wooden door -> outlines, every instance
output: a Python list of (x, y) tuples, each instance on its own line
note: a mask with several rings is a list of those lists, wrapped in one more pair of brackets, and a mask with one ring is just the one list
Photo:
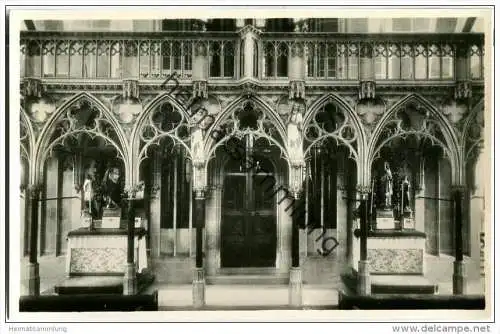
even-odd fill
[(226, 172), (224, 180), (223, 197), (222, 201), (221, 256), (222, 267), (274, 267), (276, 259), (276, 244), (277, 240), (275, 199), (267, 181), (270, 176), (250, 171), (246, 172)]

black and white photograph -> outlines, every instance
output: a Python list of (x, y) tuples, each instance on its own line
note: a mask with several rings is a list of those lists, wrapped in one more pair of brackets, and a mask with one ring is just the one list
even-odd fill
[(293, 312), (303, 321), (316, 311), (326, 319), (361, 319), (375, 311), (389, 322), (401, 311), (411, 320), (418, 311), (444, 319), (458, 311), (458, 319), (483, 321), (461, 331), (493, 333), (493, 325), (486, 324), (493, 311), (493, 112), (492, 97), (493, 32), (491, 8), (406, 9), (358, 8), (349, 13), (344, 8), (214, 7), (140, 7), (127, 9), (69, 8), (42, 11), (12, 8), (8, 24), (7, 94), (9, 166), (5, 186), (8, 197), (5, 242), (9, 317), (33, 319), (43, 315), (57, 322), (88, 314), (87, 318), (134, 321), (136, 314), (156, 319), (179, 312), (187, 322), (212, 311), (228, 319), (233, 312), (251, 312), (256, 320), (264, 311)]

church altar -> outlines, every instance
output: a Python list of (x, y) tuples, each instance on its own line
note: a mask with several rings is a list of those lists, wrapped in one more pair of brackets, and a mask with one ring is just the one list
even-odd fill
[[(414, 230), (405, 230), (388, 229), (380, 230), (368, 231), (367, 242), (367, 259), (369, 263), (371, 274), (404, 274), (423, 275), (425, 270), (424, 265), (425, 243), (426, 237), (425, 233)], [(360, 229), (354, 230), (353, 245), (353, 261), (352, 265), (354, 270), (358, 272), (358, 262), (360, 258)]]
[[(88, 228), (79, 228), (68, 233), (68, 240), (66, 266), (66, 271), (68, 276), (102, 275), (123, 275), (127, 261), (127, 229), (123, 228), (99, 228), (92, 230)], [(143, 227), (137, 228), (136, 226), (134, 233), (134, 260), (137, 272), (140, 273), (147, 268), (146, 237), (146, 231)]]

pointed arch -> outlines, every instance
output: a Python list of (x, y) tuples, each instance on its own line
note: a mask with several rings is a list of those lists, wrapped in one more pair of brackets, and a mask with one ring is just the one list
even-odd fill
[(458, 139), (456, 133), (447, 119), (432, 103), (419, 94), (411, 93), (402, 98), (391, 107), (382, 117), (373, 130), (372, 135), (368, 144), (368, 159), (367, 162), (370, 167), (378, 151), (377, 146), (378, 141), (380, 138), (384, 129), (389, 123), (395, 114), (404, 106), (412, 102), (415, 102), (423, 107), (428, 112), (430, 117), (437, 123), (445, 141), (443, 149), (445, 150), (449, 156), (452, 169), (452, 174), (453, 183), (460, 182), (461, 178), (461, 171), (459, 167), (460, 152)]
[(477, 117), (478, 113), (483, 112), (484, 114), (484, 109), (485, 105), (484, 102), (484, 98), (480, 98), (482, 99), (471, 109), (471, 111), (465, 121), (463, 129), (460, 140), (461, 145), (464, 145), (471, 127), (474, 122), (475, 117)]
[(330, 103), (336, 106), (347, 116), (346, 120), (353, 129), (355, 138), (356, 147), (354, 147), (344, 138), (338, 134), (331, 133), (321, 136), (316, 140), (310, 143), (309, 147), (303, 153), (306, 155), (314, 144), (326, 138), (332, 138), (339, 142), (344, 146), (348, 148), (355, 161), (357, 168), (357, 181), (358, 185), (363, 185), (367, 182), (368, 178), (365, 172), (365, 151), (367, 138), (365, 130), (361, 122), (354, 109), (349, 104), (347, 101), (337, 94), (331, 92), (318, 98), (307, 110), (304, 119), (304, 128), (308, 127), (313, 121), (317, 113), (325, 106)]
[(483, 144), (485, 140), (484, 134), (479, 134), (478, 138), (471, 137), (471, 133), (473, 126), (477, 126), (477, 117), (482, 114), (484, 121), (484, 98), (482, 98), (471, 110), (465, 122), (461, 135), (460, 142), (460, 146), (462, 149), (462, 153), (461, 157), (463, 160), (463, 164), (464, 168), (471, 156), (473, 149)]
[[(284, 123), (280, 117), (270, 105), (260, 98), (256, 96), (247, 97), (242, 95), (230, 103), (216, 118), (213, 124), (209, 128), (205, 135), (204, 148), (205, 155), (208, 159), (212, 149), (215, 144), (215, 139), (211, 135), (220, 124), (229, 118), (232, 113), (246, 101), (251, 101), (263, 111), (270, 119), (276, 128), (283, 143), (286, 143), (287, 136), (286, 133), (286, 128)], [(286, 148), (283, 146), (284, 154), (287, 155)]]
[[(36, 138), (35, 133), (30, 120), (23, 107), (21, 107), (20, 110), (20, 120), (22, 124), (24, 124), (26, 131), (27, 131), (26, 136), (28, 144), (28, 148), (24, 147), (22, 143), (21, 144), (21, 149), (25, 149), (26, 158), (27, 158), (30, 165), (33, 158), (33, 153), (34, 147), (36, 143)], [(20, 153), (23, 154), (23, 152)]]
[(183, 116), (187, 119), (189, 119), (189, 115), (187, 111), (182, 104), (169, 93), (163, 93), (156, 97), (145, 106), (143, 112), (141, 113), (136, 121), (132, 131), (132, 139), (136, 139), (137, 133), (147, 117), (149, 113), (150, 113), (157, 108), (164, 102), (168, 102), (181, 112)]
[(109, 109), (98, 99), (94, 96), (86, 92), (80, 92), (69, 99), (56, 109), (56, 110), (44, 125), (36, 144), (36, 149), (34, 153), (36, 172), (33, 176), (33, 182), (39, 182), (41, 176), (47, 152), (50, 147), (52, 138), (57, 122), (61, 120), (63, 116), (73, 105), (82, 101), (87, 102), (101, 112), (104, 119), (110, 125), (117, 137), (118, 142), (115, 142), (108, 137), (103, 135), (99, 135), (112, 144), (116, 149), (118, 153), (122, 158), (124, 163), (126, 180), (128, 180), (130, 168), (129, 159), (129, 146), (124, 133), (117, 120)]
[(147, 149), (152, 145), (156, 145), (161, 138), (168, 137), (185, 149), (188, 155), (189, 159), (191, 159), (191, 149), (188, 143), (184, 141), (176, 135), (176, 131), (167, 131), (157, 134), (151, 138), (149, 138), (147, 143), (144, 148), (141, 148), (140, 142), (141, 138), (141, 132), (149, 119), (156, 110), (164, 104), (167, 103), (171, 105), (174, 109), (180, 113), (181, 117), (179, 124), (187, 126), (189, 124), (190, 116), (186, 109), (177, 99), (167, 92), (159, 95), (147, 104), (137, 119), (132, 130), (130, 142), (132, 154), (131, 155), (131, 165), (133, 169), (133, 178), (134, 182), (138, 182), (140, 165), (143, 160), (147, 158)]

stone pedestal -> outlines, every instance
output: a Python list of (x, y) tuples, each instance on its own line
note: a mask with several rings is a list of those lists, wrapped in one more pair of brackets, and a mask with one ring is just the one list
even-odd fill
[(197, 268), (194, 270), (193, 281), (193, 306), (196, 308), (200, 308), (204, 306), (205, 304), (205, 276), (204, 269), (202, 268)]
[(29, 263), (28, 266), (27, 275), (24, 279), (22, 295), (36, 296), (40, 295), (40, 284), (39, 267), (39, 263)]
[(357, 281), (357, 291), (359, 295), (370, 295), (371, 293), (371, 285), (369, 265), (369, 261), (365, 260), (360, 260), (358, 263), (358, 268), (359, 268), (358, 272)]
[(395, 225), (394, 216), (392, 209), (379, 209), (381, 210), (377, 210), (376, 227), (376, 229), (391, 229), (389, 230), (395, 229)]
[(290, 269), (289, 292), (289, 305), (296, 307), (302, 306), (302, 273), (300, 267), (293, 267)]
[(405, 210), (401, 219), (401, 226), (403, 229), (407, 229), (414, 230), (415, 228), (415, 220), (413, 216), (413, 212), (410, 210)]
[(133, 263), (127, 263), (125, 267), (125, 270), (123, 284), (123, 294), (126, 295), (135, 295), (137, 292), (137, 284), (136, 265)]
[(466, 294), (466, 280), (465, 265), (463, 261), (454, 261), (453, 282), (453, 294), (460, 295)]

